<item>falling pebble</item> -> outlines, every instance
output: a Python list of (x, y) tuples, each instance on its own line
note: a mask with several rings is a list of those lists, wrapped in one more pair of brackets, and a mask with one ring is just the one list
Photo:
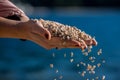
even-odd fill
[(99, 78), (100, 77), (95, 77), (95, 80), (98, 80)]
[(92, 74), (95, 74), (95, 71), (91, 71)]
[(105, 76), (103, 74), (102, 79), (103, 80), (105, 80)]
[(93, 78), (92, 80), (94, 80)]
[(78, 72), (79, 75), (81, 72)]
[(97, 53), (99, 55), (103, 54), (102, 53), (102, 49), (99, 49)]
[(56, 73), (58, 73), (58, 70), (56, 70)]
[(77, 68), (78, 67), (81, 65), (77, 64)]
[(52, 56), (55, 57), (55, 53), (53, 53)]
[(62, 79), (63, 77), (64, 76), (60, 76), (59, 79)]
[(66, 57), (66, 53), (64, 53), (64, 59)]
[(70, 59), (71, 64), (74, 60), (75, 59)]
[(53, 80), (58, 80), (56, 78)]
[(90, 53), (92, 48), (92, 46), (88, 46), (88, 53)]
[(105, 63), (105, 60), (103, 60), (102, 63)]
[(50, 68), (53, 68), (55, 66), (52, 64), (50, 64)]
[(87, 66), (87, 69), (88, 71), (92, 69), (92, 67), (89, 63)]
[(74, 55), (74, 53), (73, 52), (70, 53), (71, 55), (72, 58)]
[(99, 63), (98, 62), (97, 67), (100, 67), (101, 65), (101, 63)]
[(88, 56), (88, 52), (83, 52), (83, 55)]
[(81, 74), (82, 78), (83, 76), (84, 78), (86, 71), (83, 71)]
[(94, 60), (90, 61), (93, 63), (96, 61)]
[(82, 62), (80, 62), (81, 65), (86, 66), (86, 63)]

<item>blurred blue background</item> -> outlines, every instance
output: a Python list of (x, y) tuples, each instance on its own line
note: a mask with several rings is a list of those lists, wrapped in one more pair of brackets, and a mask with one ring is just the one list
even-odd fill
[[(39, 19), (42, 18), (44, 19), (56, 21), (61, 23), (70, 25), (75, 26), (84, 31), (92, 36), (95, 36), (97, 41), (98, 41), (98, 46), (93, 47), (92, 51), (89, 55), (96, 56), (96, 62), (100, 62), (101, 59), (105, 59), (106, 63), (96, 70), (96, 74), (94, 75), (86, 75), (86, 77), (82, 77), (77, 73), (80, 71), (84, 70), (84, 68), (77, 68), (75, 65), (81, 61), (88, 63), (87, 58), (83, 56), (80, 49), (64, 49), (58, 50), (54, 49), (50, 50), (47, 50), (36, 44), (30, 41), (26, 41), (24, 42), (17, 39), (7, 39), (1, 38), (0, 41), (0, 80), (54, 80), (54, 78), (60, 78), (58, 77), (63, 76), (63, 80), (86, 80), (87, 77), (90, 78), (97, 76), (101, 76), (103, 75), (107, 76), (105, 80), (119, 80), (120, 78), (120, 63), (119, 65), (120, 57), (120, 46), (119, 48), (120, 42), (119, 44), (120, 38), (120, 11), (119, 9), (107, 8), (87, 8), (75, 7), (63, 8), (59, 8), (51, 9), (44, 7), (37, 7), (35, 8), (28, 6), (27, 9), (25, 7), (18, 5), (18, 6), (22, 8), (30, 18), (35, 18)], [(70, 52), (74, 52), (74, 58), (73, 56), (74, 62), (70, 63)], [(103, 51), (103, 53), (101, 56), (97, 56), (96, 53), (101, 47)], [(54, 68), (52, 70), (49, 66), (50, 64), (54, 64)], [(55, 53), (55, 57), (53, 59), (52, 54)], [(56, 69), (58, 69), (59, 73), (55, 73)], [(66, 53), (66, 58), (63, 57), (64, 53)]]

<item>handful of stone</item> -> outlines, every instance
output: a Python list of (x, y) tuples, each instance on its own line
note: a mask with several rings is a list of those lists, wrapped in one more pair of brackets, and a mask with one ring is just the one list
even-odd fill
[(54, 21), (52, 21), (40, 19), (39, 21), (41, 22), (44, 28), (48, 29), (51, 34), (52, 37), (59, 37), (62, 41), (63, 39), (63, 44), (61, 45), (65, 45), (64, 39), (65, 40), (75, 40), (80, 42), (81, 43), (87, 44), (86, 45), (86, 49), (88, 46), (97, 45), (97, 43), (95, 39), (95, 38), (92, 37), (88, 34), (83, 31), (82, 31), (76, 27), (74, 26), (65, 25)]

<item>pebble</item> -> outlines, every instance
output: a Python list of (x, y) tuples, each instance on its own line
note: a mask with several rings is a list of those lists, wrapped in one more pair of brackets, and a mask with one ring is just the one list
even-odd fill
[(55, 66), (52, 64), (50, 64), (50, 68), (53, 68)]
[(56, 70), (56, 73), (58, 73), (58, 70)]
[(105, 76), (103, 74), (102, 79), (103, 80), (105, 80)]
[(98, 62), (97, 67), (100, 67), (101, 65), (101, 63), (99, 63)]
[(99, 49), (97, 53), (99, 55), (103, 54), (102, 53), (102, 49)]
[(84, 77), (86, 73), (86, 71), (83, 71), (81, 74), (82, 77)]
[(74, 60), (75, 59), (70, 59), (71, 64)]
[(53, 53), (52, 56), (55, 57), (55, 53)]
[(77, 68), (78, 67), (81, 65), (77, 64)]
[(58, 80), (56, 78), (53, 80)]
[(63, 77), (64, 76), (60, 76), (59, 79), (62, 79)]
[(71, 55), (72, 58), (74, 55), (74, 53), (73, 52), (70, 53)]
[(95, 80), (98, 80), (99, 78), (100, 77), (95, 77)]
[(66, 53), (64, 53), (64, 59), (66, 57)]

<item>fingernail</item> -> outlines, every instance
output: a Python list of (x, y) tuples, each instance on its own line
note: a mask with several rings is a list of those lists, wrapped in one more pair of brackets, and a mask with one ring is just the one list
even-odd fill
[(49, 41), (49, 35), (47, 34), (45, 34), (45, 39), (46, 37)]
[(98, 44), (96, 40), (93, 38), (92, 43), (92, 44), (96, 46)]
[(87, 47), (86, 43), (82, 40), (81, 39), (82, 44), (81, 42), (81, 47), (85, 49), (87, 48)]

